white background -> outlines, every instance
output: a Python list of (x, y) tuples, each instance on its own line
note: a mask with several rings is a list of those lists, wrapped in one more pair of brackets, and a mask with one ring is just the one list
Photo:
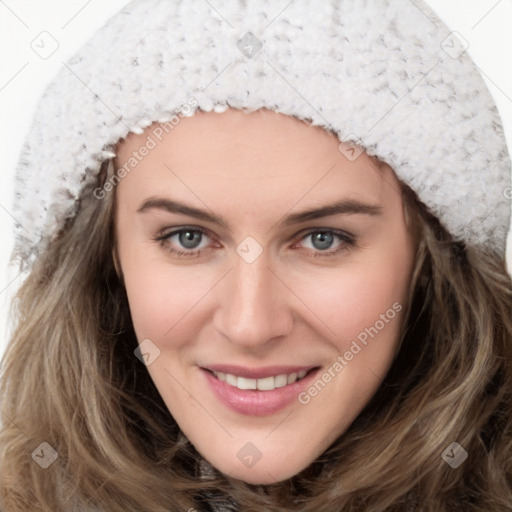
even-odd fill
[[(106, 20), (128, 2), (123, 0), (0, 0), (0, 169), (1, 173), (0, 202), (0, 231), (2, 235), (0, 246), (0, 358), (5, 349), (10, 327), (7, 323), (7, 306), (12, 295), (21, 281), (15, 269), (7, 267), (13, 243), (13, 220), (12, 216), (13, 174), (24, 137), (29, 128), (36, 104), (44, 89), (59, 69)], [(452, 30), (459, 32), (469, 43), (468, 52), (480, 69), (497, 104), (504, 124), (509, 148), (512, 148), (512, 29), (512, 0), (427, 0), (431, 6)], [(56, 52), (44, 61), (31, 49), (31, 44), (42, 31), (48, 31), (57, 41), (59, 46)], [(509, 269), (512, 270), (512, 238), (509, 234), (507, 258)], [(276, 0), (276, 13), (288, 4), (288, 0)], [(219, 5), (219, 1), (209, 0), (210, 5)]]

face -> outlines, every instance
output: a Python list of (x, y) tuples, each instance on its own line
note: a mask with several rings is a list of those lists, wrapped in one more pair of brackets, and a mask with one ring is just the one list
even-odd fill
[(374, 394), (396, 355), (413, 263), (414, 245), (409, 233), (398, 182), (391, 168), (380, 166), (363, 152), (357, 159), (332, 133), (266, 109), (250, 113), (229, 109), (222, 113), (196, 111), (192, 117), (184, 118), (167, 133), (153, 124), (141, 135), (131, 134), (118, 145), (116, 169), (125, 166), (124, 178), (116, 185), (116, 259), (125, 285), (136, 335), (150, 376), (180, 428), (203, 457), (224, 474), (254, 484), (270, 484), (290, 478), (312, 463), (348, 428)]

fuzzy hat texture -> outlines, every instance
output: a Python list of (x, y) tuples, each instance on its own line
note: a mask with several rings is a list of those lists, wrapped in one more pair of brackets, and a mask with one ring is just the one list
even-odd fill
[[(95, 183), (102, 164), (113, 157), (113, 146), (130, 132), (139, 133), (155, 121), (163, 123), (161, 129), (169, 131), (180, 117), (192, 115), (196, 109), (220, 112), (230, 107), (250, 112), (264, 107), (320, 126), (337, 134), (340, 140), (355, 144), (344, 155), (356, 159), (360, 147), (389, 164), (400, 178), (412, 188), (457, 240), (504, 251), (510, 218), (510, 162), (499, 113), (480, 74), (468, 55), (466, 42), (448, 29), (422, 0), (297, 0), (289, 3), (272, 0), (219, 0), (214, 4), (201, 0), (134, 0), (118, 12), (63, 66), (40, 100), (16, 170), (14, 214), (18, 221), (13, 256), (29, 269), (38, 253), (56, 238), (67, 220), (77, 214), (80, 196), (87, 185)], [(100, 201), (104, 190), (97, 193)]]

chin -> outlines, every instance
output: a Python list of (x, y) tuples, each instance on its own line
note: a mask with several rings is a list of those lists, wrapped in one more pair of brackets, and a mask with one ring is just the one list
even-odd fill
[(226, 471), (220, 469), (226, 476), (240, 480), (248, 484), (257, 485), (269, 485), (288, 480), (302, 471), (308, 465), (299, 465), (296, 463), (292, 466), (283, 467), (282, 465), (274, 465), (264, 461), (263, 457), (256, 465), (250, 468), (243, 468), (238, 467), (234, 469), (228, 466)]
[(257, 473), (250, 470), (231, 473), (229, 476), (242, 481), (248, 484), (257, 485), (269, 485), (278, 483), (287, 480), (296, 474), (296, 472), (290, 472), (283, 474), (277, 472), (273, 472), (262, 467)]

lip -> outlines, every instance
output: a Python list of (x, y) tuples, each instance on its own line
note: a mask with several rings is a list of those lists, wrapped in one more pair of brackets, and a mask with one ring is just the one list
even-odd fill
[[(263, 416), (272, 414), (283, 409), (296, 400), (298, 395), (311, 385), (311, 383), (320, 369), (320, 367), (285, 367), (288, 369), (284, 373), (290, 373), (289, 368), (311, 369), (300, 381), (269, 391), (251, 390), (241, 390), (236, 387), (230, 385), (214, 376), (212, 372), (205, 368), (199, 368), (205, 377), (208, 386), (219, 401), (229, 409), (240, 414), (255, 416)], [(274, 373), (276, 368), (281, 369), (284, 367), (267, 367), (265, 370), (272, 368), (270, 375), (277, 375), (280, 373)], [(237, 367), (227, 366), (218, 366), (219, 368), (231, 368), (232, 369)], [(234, 373), (233, 374), (244, 377), (245, 375)], [(249, 376), (245, 378), (257, 378)], [(214, 371), (223, 371), (214, 369)]]
[(309, 371), (317, 366), (289, 366), (284, 365), (278, 366), (271, 366), (256, 368), (251, 368), (235, 365), (227, 365), (215, 364), (203, 367), (204, 369), (218, 372), (227, 373), (246, 378), (253, 378), (257, 379), (284, 374), (298, 373), (304, 370)]

